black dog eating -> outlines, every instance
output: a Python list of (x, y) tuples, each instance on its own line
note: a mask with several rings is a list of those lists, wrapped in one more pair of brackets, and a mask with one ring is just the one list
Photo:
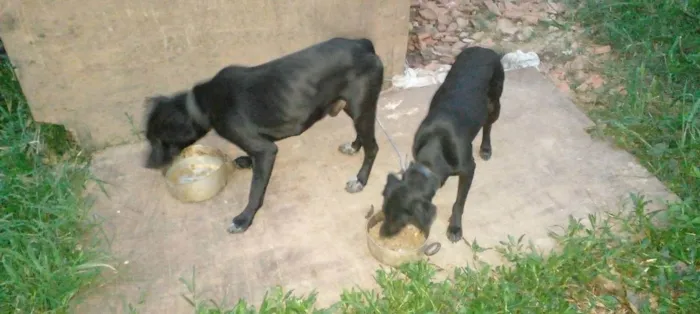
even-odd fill
[(447, 232), (447, 238), (454, 243), (462, 238), (462, 217), (465, 204), (473, 179), (476, 166), (473, 155), (472, 142), (483, 126), (483, 137), (480, 149), (480, 157), (486, 161), (491, 157), (492, 151), (490, 136), (492, 124), (498, 119), (500, 112), (500, 101), (505, 77), (500, 55), (490, 49), (478, 47), (471, 47), (462, 51), (456, 58), (442, 85), (438, 88), (431, 101), (427, 115), (421, 123), (415, 135), (412, 150), (414, 160), (404, 172), (400, 180), (395, 174), (389, 174), (383, 193), (384, 198), (383, 207), (385, 218), (380, 230), (382, 236), (388, 237), (397, 234), (407, 223), (412, 223), (424, 232), (428, 233), (436, 214), (436, 206), (431, 203), (437, 190), (443, 186), (449, 176), (459, 176), (457, 196), (452, 211)]
[(257, 211), (262, 205), (278, 151), (276, 141), (301, 134), (327, 115), (336, 116), (341, 109), (352, 119), (356, 133), (355, 141), (338, 146), (341, 153), (351, 155), (364, 148), (364, 159), (355, 179), (348, 181), (345, 188), (348, 193), (359, 193), (366, 185), (378, 151), (375, 135), (375, 123), (377, 104), (383, 81), (383, 63), (375, 52), (373, 43), (368, 39), (333, 38), (263, 64), (251, 67), (231, 65), (222, 69), (210, 80), (196, 84), (191, 90), (181, 92), (171, 97), (157, 96), (148, 98), (149, 107), (146, 119), (146, 136), (152, 148), (145, 166), (149, 168), (160, 168), (168, 164), (185, 148), (203, 137), (213, 128), (219, 135), (244, 151), (247, 155), (236, 158), (235, 162), (238, 167), (252, 167), (253, 173), (247, 206), (232, 222), (228, 229), (229, 233), (241, 233), (249, 228)]

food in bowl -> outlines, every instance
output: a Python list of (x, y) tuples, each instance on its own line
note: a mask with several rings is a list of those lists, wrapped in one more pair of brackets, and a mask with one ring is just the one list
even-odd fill
[(370, 237), (380, 246), (384, 248), (396, 251), (401, 250), (415, 250), (421, 247), (425, 242), (427, 238), (417, 227), (411, 224), (407, 224), (401, 231), (395, 235), (390, 237), (382, 237), (380, 234), (381, 223), (378, 223), (370, 228), (369, 233)]
[(180, 184), (185, 184), (201, 180), (201, 179), (205, 178), (218, 169), (222, 165), (210, 164), (189, 164), (188, 167), (180, 169), (171, 173), (170, 178), (169, 178), (172, 182)]
[(228, 162), (225, 154), (216, 148), (199, 145), (194, 145), (185, 149), (174, 161), (171, 166), (164, 171), (168, 191), (177, 199), (184, 202), (200, 202), (211, 198), (220, 192), (227, 183), (228, 179), (228, 174), (232, 168)]

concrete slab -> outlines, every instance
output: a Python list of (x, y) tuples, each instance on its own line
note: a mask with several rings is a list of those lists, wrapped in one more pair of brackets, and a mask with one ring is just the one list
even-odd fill
[[(251, 177), (251, 171), (236, 171), (223, 192), (209, 202), (181, 205), (168, 194), (158, 173), (141, 168), (145, 145), (137, 144), (111, 148), (97, 155), (94, 161), (94, 175), (108, 182), (109, 197), (99, 197), (94, 211), (106, 220), (106, 234), (113, 238), (112, 249), (119, 258), (119, 277), (112, 283), (94, 291), (79, 308), (82, 313), (104, 313), (119, 309), (128, 302), (143, 300), (144, 313), (187, 313), (191, 310), (179, 294), (188, 292), (177, 279), (190, 276), (195, 267), (198, 292), (203, 298), (226, 299), (231, 303), (242, 297), (258, 305), (268, 287), (279, 284), (303, 294), (318, 288), (320, 305), (328, 305), (337, 300), (341, 291), (355, 286), (374, 287), (372, 276), (379, 265), (368, 253), (363, 232), (364, 216), (371, 204), (379, 205), (387, 172), (398, 170), (397, 156), (381, 130), (376, 131), (381, 149), (368, 185), (361, 194), (353, 195), (344, 192), (344, 184), (360, 167), (361, 155), (350, 157), (337, 153), (336, 146), (354, 137), (349, 118), (341, 116), (324, 120), (301, 136), (280, 142), (280, 150), (265, 202), (250, 229), (245, 234), (229, 235), (225, 230), (231, 220), (245, 205)], [(570, 214), (580, 217), (600, 210), (615, 209), (630, 192), (643, 192), (657, 200), (672, 198), (663, 185), (625, 152), (611, 148), (609, 144), (592, 140), (584, 130), (592, 122), (536, 70), (526, 69), (507, 73), (501, 117), (494, 127), (492, 135), (494, 154), (488, 163), (477, 158), (477, 172), (464, 214), (465, 237), (488, 247), (511, 236), (525, 234), (544, 250), (553, 245), (547, 237), (547, 230), (557, 224), (565, 225)], [(384, 94), (379, 105), (380, 119), (401, 150), (406, 153), (410, 151), (412, 136), (423, 117), (436, 86)], [(443, 268), (467, 265), (472, 255), (464, 243), (450, 244), (445, 235), (450, 209), (455, 197), (457, 178), (451, 178), (434, 199), (439, 213), (430, 238), (442, 242), (443, 249), (430, 260)], [(201, 142), (217, 146), (234, 156), (241, 154), (237, 149), (211, 134)], [(495, 256), (486, 256), (487, 261), (499, 263)]]
[(367, 37), (373, 40), (378, 54), (384, 62), (386, 78), (402, 72), (406, 53), (410, 2), (406, 0), (322, 0), (254, 0), (187, 2), (167, 2), (132, 0), (64, 0), (60, 1), (32, 0), (8, 1), (0, 14), (0, 35), (11, 59), (35, 120), (42, 122), (62, 124), (75, 133), (81, 144), (99, 148), (138, 141), (133, 128), (141, 126), (144, 97), (157, 93), (166, 93), (188, 88), (197, 81), (211, 77), (221, 68), (232, 63), (253, 65), (265, 62), (334, 36)]

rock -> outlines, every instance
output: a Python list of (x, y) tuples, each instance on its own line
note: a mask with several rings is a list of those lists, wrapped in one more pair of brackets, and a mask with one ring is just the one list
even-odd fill
[(440, 61), (444, 63), (445, 64), (453, 64), (454, 62), (454, 57), (450, 56), (444, 56), (440, 58)]
[(478, 41), (484, 37), (485, 33), (483, 32), (477, 32), (471, 35), (471, 39)]
[(564, 4), (547, 1), (547, 13), (552, 14), (559, 14), (564, 12), (565, 11), (565, 7)]
[(496, 27), (501, 33), (509, 35), (514, 35), (518, 30), (517, 26), (511, 21), (507, 19), (501, 18), (502, 19), (498, 19)]
[(463, 42), (457, 42), (453, 44), (452, 49), (452, 54), (456, 56), (457, 55), (464, 49), (468, 46), (468, 44)]
[(521, 20), (526, 24), (531, 25), (537, 25), (539, 22), (539, 16), (538, 16), (534, 14), (524, 14)]
[(578, 81), (582, 82), (586, 80), (587, 76), (587, 75), (583, 70), (578, 70), (574, 76), (574, 78)]
[(500, 16), (502, 15), (500, 10), (496, 4), (490, 0), (484, 0), (483, 2), (487, 9), (494, 14), (498, 16)]
[(534, 34), (534, 28), (529, 26), (523, 28), (517, 35), (518, 40), (523, 41), (525, 41), (531, 38)]
[(570, 61), (566, 66), (569, 70), (576, 71), (580, 71), (585, 69), (586, 67), (587, 61), (585, 57), (580, 55), (574, 58), (574, 60)]
[(433, 21), (431, 20), (436, 20), (438, 16), (437, 15), (432, 9), (428, 8), (427, 8), (419, 11), (420, 16), (425, 19), (428, 20)]
[(443, 32), (447, 31), (447, 26), (444, 24), (438, 24), (437, 29), (438, 31)]
[(441, 14), (437, 16), (437, 19), (440, 24), (447, 25), (452, 22), (452, 18), (450, 15), (446, 14)]
[(568, 95), (569, 94), (571, 90), (567, 82), (561, 82), (556, 85), (556, 86), (560, 91)]
[(549, 26), (548, 29), (549, 32), (559, 31), (559, 28), (555, 26)]
[(592, 52), (595, 54), (605, 54), (610, 52), (611, 50), (611, 46), (607, 45), (603, 46), (597, 46), (592, 48)]
[(468, 28), (469, 26), (469, 20), (468, 20), (465, 18), (460, 17), (456, 19), (456, 21), (458, 28), (462, 30)]
[(454, 43), (459, 41), (459, 38), (455, 36), (449, 35), (445, 35), (442, 40), (445, 42), (450, 43)]
[(590, 88), (589, 84), (588, 84), (585, 82), (576, 87), (576, 91), (579, 92), (585, 92), (589, 90)]
[(597, 89), (601, 87), (605, 84), (605, 81), (601, 75), (597, 74), (593, 74), (585, 81), (589, 84), (590, 84), (593, 89)]
[(481, 41), (481, 45), (488, 48), (492, 47), (496, 44), (494, 42), (491, 38), (487, 38)]
[(452, 49), (453, 48), (445, 43), (442, 44), (438, 45), (437, 44), (434, 48), (435, 52), (440, 55), (442, 56), (447, 55), (451, 55)]
[(456, 31), (459, 27), (457, 23), (453, 22), (451, 23), (447, 26), (447, 30), (448, 32), (452, 32)]
[(435, 40), (432, 38), (432, 34), (430, 32), (424, 31), (425, 32), (418, 33), (417, 36), (419, 44), (419, 49), (424, 49), (433, 44), (434, 44)]
[(504, 10), (502, 13), (503, 16), (509, 19), (516, 20), (521, 20), (524, 14), (522, 11), (520, 7), (516, 6), (516, 5), (506, 1), (504, 4)]

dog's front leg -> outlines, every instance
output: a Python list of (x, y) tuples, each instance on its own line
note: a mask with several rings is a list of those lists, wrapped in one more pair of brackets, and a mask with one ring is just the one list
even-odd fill
[(475, 171), (475, 161), (472, 159), (468, 169), (465, 174), (461, 174), (459, 177), (457, 195), (455, 203), (453, 205), (452, 212), (449, 221), (449, 225), (447, 231), (447, 237), (452, 242), (456, 242), (463, 238), (462, 225), (462, 217), (466, 201), (473, 179)]
[[(227, 229), (229, 233), (241, 233), (247, 230), (251, 224), (257, 211), (263, 204), (264, 198), (274, 165), (278, 148), (273, 142), (263, 141), (262, 140), (245, 148), (242, 147), (252, 159), (253, 175), (249, 194), (248, 203), (244, 210), (237, 216), (233, 219), (232, 223)], [(254, 146), (255, 152), (249, 149)]]

